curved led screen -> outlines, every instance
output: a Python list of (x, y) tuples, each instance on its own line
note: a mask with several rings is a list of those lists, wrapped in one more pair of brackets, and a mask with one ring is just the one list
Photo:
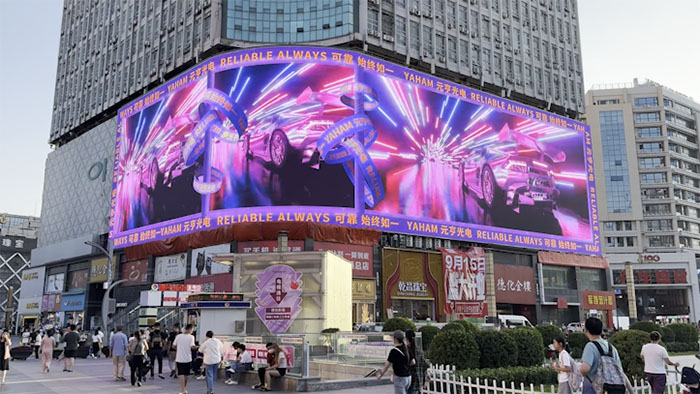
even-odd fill
[(204, 62), (121, 109), (119, 115), (109, 234), (117, 248), (237, 223), (254, 222), (303, 221), (376, 229), (385, 231), (548, 250), (600, 254), (590, 135), (588, 125), (468, 88), (359, 53), (331, 48), (293, 47), (270, 47), (222, 54)]

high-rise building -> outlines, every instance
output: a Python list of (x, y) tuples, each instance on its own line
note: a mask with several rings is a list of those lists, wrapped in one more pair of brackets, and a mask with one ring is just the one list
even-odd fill
[[(625, 281), (622, 264), (626, 262), (639, 263), (640, 271), (635, 276), (635, 281), (643, 285), (693, 284), (696, 299), (698, 291), (697, 287), (696, 260), (700, 260), (700, 166), (698, 125), (700, 105), (688, 96), (652, 81), (636, 79), (631, 83), (594, 86), (586, 95), (586, 120), (592, 131), (603, 250), (611, 261), (615, 284), (623, 285)], [(652, 304), (687, 305), (684, 294), (668, 302), (659, 301), (661, 295), (640, 295), (639, 290), (637, 294), (648, 316), (653, 316), (656, 305), (649, 307), (649, 297)], [(684, 309), (668, 312), (673, 315), (683, 315)], [(663, 270), (668, 268), (675, 269), (669, 274)], [(675, 268), (672, 263), (680, 264)]]

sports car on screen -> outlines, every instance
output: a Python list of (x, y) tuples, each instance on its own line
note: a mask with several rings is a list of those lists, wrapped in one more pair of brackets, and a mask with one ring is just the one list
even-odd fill
[(316, 166), (320, 163), (320, 155), (317, 149), (317, 141), (321, 134), (333, 124), (354, 112), (341, 102), (337, 95), (313, 91), (307, 87), (298, 97), (295, 104), (280, 112), (274, 112), (249, 125), (248, 131), (243, 135), (244, 150), (249, 158), (257, 157), (279, 169), (295, 162)]
[(516, 209), (527, 206), (550, 211), (556, 208), (559, 195), (552, 174), (555, 164), (565, 161), (565, 154), (561, 151), (553, 157), (544, 152), (537, 140), (525, 134), (511, 130), (506, 124), (498, 134), (495, 142), (475, 149), (468, 153), (464, 163), (464, 179), (463, 190), (472, 192), (489, 208), (499, 207), (504, 205)]

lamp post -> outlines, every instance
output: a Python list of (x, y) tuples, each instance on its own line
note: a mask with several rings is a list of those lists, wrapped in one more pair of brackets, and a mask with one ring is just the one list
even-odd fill
[(105, 330), (109, 329), (108, 325), (109, 321), (109, 314), (114, 312), (114, 307), (111, 307), (110, 302), (111, 299), (109, 295), (112, 289), (117, 285), (127, 280), (122, 280), (112, 283), (113, 279), (113, 245), (110, 241), (108, 244), (109, 252), (97, 243), (90, 241), (85, 241), (84, 243), (95, 248), (104, 254), (108, 260), (107, 280), (104, 286), (106, 290), (103, 297), (101, 310), (102, 314), (102, 319)]

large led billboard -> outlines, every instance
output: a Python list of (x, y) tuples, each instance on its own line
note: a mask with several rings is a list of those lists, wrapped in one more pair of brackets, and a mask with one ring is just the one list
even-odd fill
[(384, 231), (540, 249), (592, 254), (600, 253), (590, 134), (587, 125), (446, 81), (362, 54), (333, 48), (297, 47), (269, 47), (222, 54), (206, 61), (122, 108), (119, 113), (113, 184), (110, 236), (117, 248), (237, 223), (304, 221), (376, 229)]

